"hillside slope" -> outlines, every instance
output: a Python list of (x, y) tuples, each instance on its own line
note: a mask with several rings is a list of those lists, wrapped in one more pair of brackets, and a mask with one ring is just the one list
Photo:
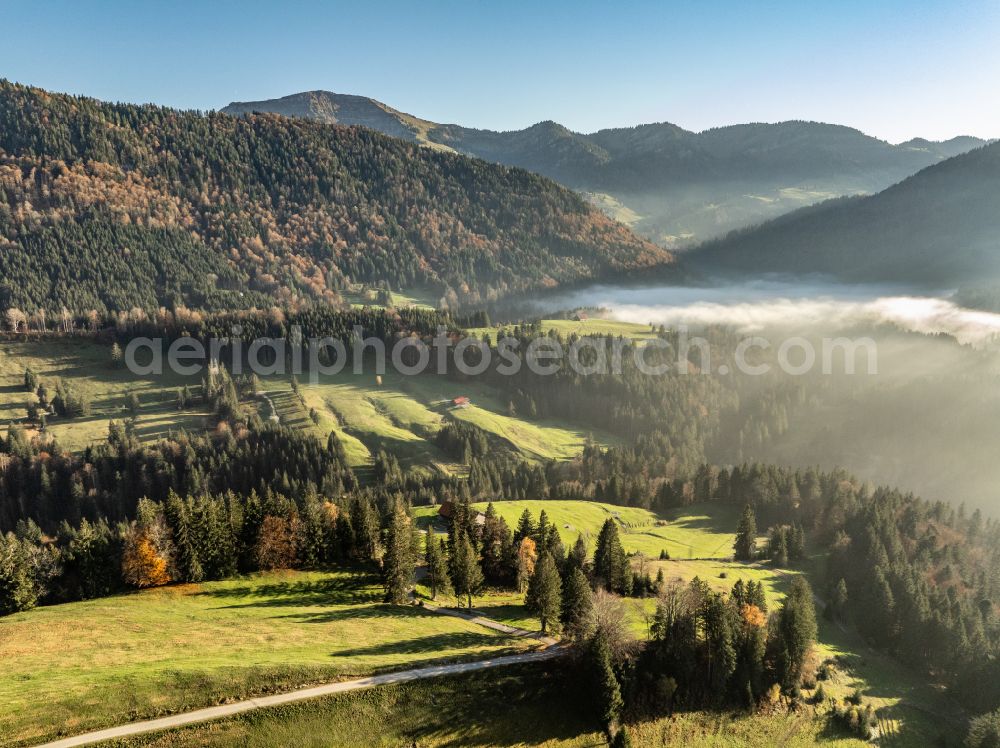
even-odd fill
[(515, 291), (589, 279), (671, 262), (671, 255), (606, 217), (571, 191), (534, 174), (452, 154), (434, 152), (367, 129), (340, 127), (270, 115), (241, 117), (178, 111), (160, 107), (102, 103), (0, 81), (0, 312), (9, 307), (83, 313), (177, 306), (208, 308), (340, 300), (337, 291), (350, 282), (387, 283), (395, 288), (429, 284), (449, 300), (476, 301)]
[(939, 143), (918, 138), (895, 146), (848, 127), (812, 122), (752, 123), (692, 132), (666, 122), (580, 134), (549, 120), (522, 130), (499, 132), (429, 122), (400, 112), (374, 99), (315, 91), (274, 100), (231, 104), (222, 111), (236, 114), (258, 111), (371, 127), (394, 136), (541, 173), (586, 194), (596, 204), (664, 247), (686, 247), (832, 197), (876, 192), (926, 167), (984, 143), (980, 139), (965, 137)]
[(806, 209), (751, 230), (739, 232), (687, 255), (688, 260), (704, 271), (741, 274), (775, 272), (824, 273), (851, 280), (885, 280), (939, 285), (1000, 276), (1000, 144), (994, 144), (946, 160), (874, 196), (837, 200)]

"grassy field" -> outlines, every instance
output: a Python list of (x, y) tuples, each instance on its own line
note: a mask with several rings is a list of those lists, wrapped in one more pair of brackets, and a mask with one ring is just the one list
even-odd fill
[[(119, 748), (142, 746), (245, 746), (253, 748), (352, 746), (387, 746), (418, 745), (422, 748), (450, 746), (536, 746), (580, 748), (607, 744), (587, 713), (552, 665), (517, 667), (382, 688), (250, 713), (237, 718), (113, 744)], [(779, 745), (795, 748), (823, 743), (834, 748), (861, 748), (865, 743), (843, 737), (810, 712), (753, 717), (741, 714), (684, 713), (627, 727), (636, 746), (695, 746), (699, 748), (752, 748)]]
[(433, 436), (441, 427), (443, 416), (399, 390), (396, 377), (383, 376), (383, 386), (375, 385), (374, 376), (341, 375), (329, 381), (300, 387), (307, 406), (315, 410), (333, 426), (364, 445), (369, 459), (382, 448), (398, 457), (404, 466), (428, 466), (447, 471), (450, 460), (433, 443)]
[[(414, 288), (405, 290), (390, 292), (391, 307), (415, 307), (425, 309), (436, 309), (440, 298), (440, 293), (434, 293), (431, 289), (423, 288)], [(382, 306), (376, 303), (377, 295), (374, 290), (359, 290), (344, 292), (344, 299), (353, 306), (358, 308), (366, 306), (375, 307)]]
[[(544, 420), (526, 420), (509, 416), (497, 392), (486, 385), (474, 382), (457, 383), (443, 377), (430, 376), (408, 377), (389, 371), (382, 375), (382, 384), (377, 383), (374, 374), (354, 375), (348, 371), (334, 376), (321, 377), (317, 383), (300, 381), (301, 402), (293, 393), (288, 379), (267, 379), (263, 385), (271, 398), (283, 425), (314, 431), (320, 439), (334, 430), (343, 441), (350, 463), (356, 467), (371, 465), (374, 454), (383, 449), (397, 456), (404, 466), (449, 474), (462, 473), (465, 467), (456, 464), (436, 446), (433, 439), (449, 416), (472, 423), (506, 441), (528, 459), (547, 460), (569, 459), (581, 453), (589, 434), (602, 444), (617, 443), (616, 438), (606, 434), (594, 434), (579, 426), (564, 421)], [(452, 409), (451, 400), (460, 395), (470, 396), (473, 404), (465, 409)], [(312, 410), (316, 415), (315, 423), (309, 416)]]
[[(823, 684), (827, 696), (842, 700), (860, 687), (865, 704), (871, 703), (878, 711), (880, 726), (885, 732), (884, 745), (916, 748), (937, 743), (940, 735), (964, 735), (965, 723), (962, 713), (921, 675), (910, 671), (883, 653), (873, 650), (848, 627), (825, 621), (818, 611), (820, 630), (816, 662), (833, 661), (833, 676)], [(806, 570), (773, 570), (766, 564), (743, 564), (724, 558), (731, 553), (731, 537), (723, 531), (737, 522), (733, 508), (715, 502), (689, 507), (672, 515), (666, 526), (653, 529), (668, 534), (680, 526), (685, 545), (702, 553), (720, 548), (721, 540), (726, 540), (719, 557), (694, 559), (674, 556), (670, 561), (660, 561), (646, 547), (643, 559), (632, 557), (633, 568), (643, 567), (653, 578), (661, 567), (666, 580), (686, 583), (697, 576), (717, 591), (729, 592), (737, 579), (762, 582), (771, 612), (778, 609), (793, 576)], [(643, 510), (582, 502), (537, 501), (529, 502), (495, 502), (494, 507), (513, 526), (526, 506), (536, 518), (543, 507), (557, 525), (565, 543), (573, 542), (581, 530), (592, 542), (605, 518), (616, 511), (624, 524), (622, 538), (628, 550), (641, 549), (646, 541), (642, 531), (657, 519)], [(637, 727), (634, 733), (638, 745), (772, 745), (768, 740), (787, 733), (782, 730), (760, 733), (771, 738), (755, 737), (761, 728), (757, 720), (703, 715), (688, 715)], [(492, 590), (473, 601), (478, 612), (522, 629), (537, 630), (539, 623), (524, 607), (522, 594)], [(802, 723), (798, 715), (779, 718), (788, 733), (787, 745), (809, 745), (812, 738), (825, 743), (831, 737), (825, 728), (816, 728), (811, 718)], [(634, 637), (644, 638), (657, 601), (650, 599), (626, 599), (623, 606)], [(434, 506), (415, 508), (419, 525), (430, 526), (436, 514)], [(816, 589), (819, 562), (806, 565)]]
[[(872, 648), (851, 629), (820, 617), (819, 644), (817, 648), (818, 659), (834, 662), (831, 678), (823, 683), (824, 692), (829, 698), (844, 699), (857, 689), (862, 690), (864, 703), (876, 708), (880, 728), (885, 736), (881, 745), (905, 748), (917, 748), (937, 744), (955, 745), (967, 729), (966, 718), (961, 709), (922, 675), (909, 669), (887, 655)], [(943, 743), (941, 738), (947, 738), (951, 742)]]
[[(713, 589), (717, 591), (730, 592), (737, 579), (762, 583), (769, 610), (774, 610), (786, 594), (793, 572), (777, 573), (766, 565), (750, 565), (739, 562), (706, 560), (697, 561), (680, 559), (667, 561), (651, 560), (643, 564), (645, 570), (655, 579), (659, 570), (663, 569), (665, 581), (686, 583), (697, 577), (704, 581)], [(638, 569), (639, 564), (633, 562), (633, 567)]]
[(176, 409), (176, 391), (186, 384), (198, 390), (201, 382), (200, 377), (185, 378), (169, 373), (154, 377), (137, 377), (126, 369), (113, 367), (109, 347), (87, 340), (53, 339), (40, 342), (0, 341), (0, 424), (23, 420), (26, 415), (26, 404), (33, 397), (23, 390), (24, 369), (31, 368), (54, 397), (57, 380), (65, 380), (92, 403), (91, 416), (71, 419), (52, 418), (46, 431), (65, 447), (76, 451), (106, 438), (110, 420), (124, 420), (128, 415), (124, 409), (127, 392), (135, 392), (140, 398), (141, 407), (136, 420), (136, 431), (141, 439), (153, 441), (180, 430), (199, 431), (206, 427), (207, 413), (195, 410), (181, 412)]
[[(760, 581), (764, 586), (769, 611), (777, 610), (786, 593), (791, 576), (787, 573), (777, 573), (766, 567), (751, 566), (735, 562), (706, 560), (646, 561), (641, 564), (633, 558), (633, 569), (643, 568), (655, 579), (658, 568), (663, 568), (666, 582), (687, 583), (697, 576), (716, 591), (729, 593), (737, 579)], [(524, 595), (514, 591), (489, 589), (473, 599), (476, 613), (525, 630), (537, 631), (540, 625), (538, 619), (524, 606)], [(656, 597), (644, 598), (629, 598), (623, 601), (627, 619), (633, 636), (640, 639), (647, 639), (649, 623), (656, 609)], [(454, 605), (454, 599), (439, 597), (439, 604)], [(419, 588), (421, 593), (429, 598), (429, 589)]]
[[(446, 410), (455, 418), (469, 422), (507, 441), (529, 459), (554, 460), (569, 459), (581, 453), (589, 434), (598, 443), (604, 445), (617, 444), (618, 440), (611, 435), (562, 420), (546, 419), (528, 420), (507, 414), (507, 404), (493, 388), (475, 381), (457, 383), (442, 377), (404, 377), (408, 394), (438, 411)], [(448, 402), (458, 396), (467, 396), (472, 400), (469, 408), (449, 409)]]
[[(580, 453), (590, 432), (578, 424), (552, 420), (527, 420), (510, 416), (497, 390), (476, 382), (459, 384), (442, 377), (404, 377), (388, 371), (378, 386), (373, 375), (354, 376), (349, 373), (323, 378), (318, 384), (300, 383), (301, 401), (292, 391), (288, 378), (269, 378), (262, 383), (283, 425), (310, 431), (322, 440), (335, 430), (343, 441), (350, 463), (356, 467), (370, 466), (379, 448), (395, 453), (405, 466), (435, 473), (460, 474), (466, 469), (438, 450), (433, 438), (448, 416), (471, 422), (511, 444), (526, 457), (533, 460), (568, 459)], [(85, 339), (51, 340), (36, 342), (0, 341), (0, 424), (25, 420), (27, 404), (34, 396), (23, 390), (24, 371), (30, 367), (53, 396), (58, 380), (64, 380), (93, 404), (91, 416), (71, 419), (51, 418), (46, 432), (64, 446), (76, 451), (106, 438), (110, 420), (123, 420), (130, 415), (124, 409), (127, 393), (137, 393), (142, 404), (135, 421), (139, 437), (150, 442), (181, 430), (202, 431), (209, 425), (209, 414), (203, 410), (176, 410), (177, 391), (186, 385), (199, 392), (201, 377), (183, 378), (166, 370), (161, 376), (137, 377), (124, 368), (112, 366), (110, 347)], [(467, 409), (453, 410), (449, 402), (460, 394), (472, 397), (473, 405)], [(614, 436), (598, 433), (593, 437), (601, 444), (618, 443)], [(270, 410), (262, 403), (261, 414), (270, 415)]]
[[(571, 320), (553, 319), (541, 320), (542, 329), (546, 332), (554, 331), (566, 338), (574, 334), (581, 337), (590, 336), (619, 336), (639, 340), (655, 338), (655, 333), (650, 325), (595, 317), (585, 320)], [(489, 335), (490, 339), (495, 342), (498, 334), (504, 328), (503, 324), (492, 327), (484, 328), (473, 328), (466, 331), (477, 336)]]
[(418, 608), (381, 605), (382, 589), (373, 579), (349, 573), (287, 573), (257, 575), (230, 581), (164, 588), (128, 595), (44, 608), (0, 619), (0, 661), (4, 662), (0, 690), (0, 734), (4, 744), (32, 743), (55, 736), (277, 690), (437, 661), (486, 656), (531, 645), (454, 618), (433, 614)]
[[(648, 558), (658, 558), (661, 550), (667, 550), (672, 559), (707, 558), (731, 558), (738, 509), (727, 504), (713, 502), (695, 505), (659, 517), (650, 511), (595, 502), (570, 501), (528, 500), (494, 502), (495, 508), (513, 530), (525, 508), (529, 509), (536, 523), (543, 508), (559, 532), (564, 544), (569, 548), (582, 533), (592, 551), (602, 525), (609, 518), (617, 518), (624, 548), (628, 553), (640, 552)], [(435, 521), (438, 507), (424, 506), (413, 509), (419, 523), (423, 528)], [(486, 501), (474, 505), (478, 510), (485, 511)]]

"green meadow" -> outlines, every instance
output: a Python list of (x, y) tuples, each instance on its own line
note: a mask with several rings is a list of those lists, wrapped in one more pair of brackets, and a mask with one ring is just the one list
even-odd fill
[(62, 735), (296, 687), (435, 662), (490, 656), (531, 646), (532, 642), (510, 638), (464, 621), (411, 606), (390, 606), (382, 603), (383, 590), (375, 577), (346, 572), (281, 572), (194, 585), (174, 586), (96, 600), (46, 607), (0, 619), (0, 659), (4, 664), (4, 676), (0, 681), (0, 732), (6, 744), (28, 744)]
[[(661, 517), (647, 510), (588, 501), (538, 500), (494, 502), (494, 508), (513, 530), (523, 512), (527, 508), (537, 523), (542, 509), (559, 532), (564, 545), (570, 547), (581, 534), (592, 551), (602, 525), (610, 518), (618, 522), (623, 545), (628, 553), (639, 552), (649, 558), (658, 558), (662, 550), (666, 550), (672, 559), (711, 558), (725, 559), (732, 556), (738, 513), (737, 509), (720, 501), (697, 504), (670, 512)], [(438, 507), (424, 506), (413, 509), (418, 522), (425, 527), (436, 522)], [(487, 501), (474, 504), (479, 511), (486, 511)]]
[(0, 340), (0, 424), (25, 421), (28, 401), (38, 399), (23, 388), (25, 368), (31, 368), (53, 398), (59, 379), (69, 383), (93, 405), (91, 415), (77, 418), (51, 418), (45, 432), (65, 448), (80, 450), (107, 437), (109, 421), (121, 421), (132, 415), (125, 410), (126, 395), (131, 391), (139, 397), (141, 407), (136, 415), (136, 433), (142, 439), (152, 441), (181, 430), (202, 431), (208, 426), (208, 413), (195, 409), (180, 411), (176, 408), (177, 391), (186, 385), (198, 391), (201, 383), (200, 377), (186, 378), (166, 372), (163, 376), (137, 377), (123, 367), (114, 366), (110, 346), (83, 339), (47, 339), (31, 342)]
[[(114, 743), (118, 748), (149, 747), (242, 746), (257, 748), (352, 746), (389, 746), (418, 745), (424, 748), (442, 748), (446, 746), (543, 746), (551, 748), (579, 748), (607, 745), (592, 715), (575, 700), (572, 689), (561, 687), (564, 678), (554, 673), (559, 665), (512, 667), (376, 689), (248, 713), (232, 719)], [(677, 712), (673, 716), (626, 725), (635, 746), (694, 746), (698, 748), (761, 748), (778, 745), (796, 748), (821, 744), (836, 748), (860, 748), (868, 744), (844, 736), (808, 708), (801, 713), (752, 716), (742, 713)]]

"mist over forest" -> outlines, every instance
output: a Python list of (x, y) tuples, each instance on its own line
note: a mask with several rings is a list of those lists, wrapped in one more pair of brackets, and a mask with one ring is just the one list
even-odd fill
[[(962, 49), (981, 77), (995, 57), (1000, 13), (979, 19), (972, 0), (948, 16), (926, 9), (767, 4), (724, 11), (696, 2), (594, 7), (481, 3), (449, 8), (322, 3), (303, 13), (264, 3), (183, 13), (136, 4), (129, 12), (57, 14), (24, 2), (5, 9), (7, 69), (0, 88), (0, 748), (92, 744), (111, 737), (136, 746), (764, 746), (997, 748), (1000, 744), (1000, 164), (995, 97), (950, 95), (975, 76), (939, 56)], [(132, 78), (138, 83), (120, 102), (90, 98)], [(953, 37), (957, 19), (985, 38), (978, 50)], [(356, 95), (304, 88), (318, 85), (358, 86)], [(30, 83), (75, 80), (60, 93)], [(380, 94), (435, 122), (369, 98)], [(104, 76), (79, 45), (100, 50)], [(923, 25), (928, 36), (891, 45)], [(828, 48), (852, 55), (831, 66)]]
[(836, 357), (830, 375), (816, 370), (801, 376), (782, 373), (776, 365), (759, 388), (790, 386), (801, 390), (778, 430), (770, 428), (758, 444), (738, 451), (724, 450), (711, 456), (724, 464), (752, 460), (798, 466), (843, 467), (874, 484), (899, 486), (929, 499), (962, 503), (994, 514), (1000, 511), (1000, 465), (992, 458), (997, 420), (1000, 416), (1000, 390), (995, 386), (1000, 370), (1000, 314), (964, 307), (949, 293), (935, 294), (910, 286), (887, 284), (847, 284), (815, 277), (782, 277), (738, 283), (726, 282), (705, 286), (594, 286), (534, 301), (534, 313), (552, 313), (555, 309), (590, 308), (593, 314), (631, 323), (687, 329), (692, 337), (713, 329), (766, 338), (772, 345), (771, 356), (786, 338), (801, 336), (809, 340), (820, 356), (824, 339), (874, 340), (878, 373), (868, 374), (868, 355), (859, 350), (854, 374), (846, 374), (842, 355)]

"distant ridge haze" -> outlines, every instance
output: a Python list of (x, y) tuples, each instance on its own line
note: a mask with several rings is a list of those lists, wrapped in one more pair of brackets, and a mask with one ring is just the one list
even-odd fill
[(708, 274), (729, 274), (741, 278), (764, 273), (817, 273), (852, 281), (886, 281), (915, 283), (934, 288), (1000, 278), (1000, 143), (994, 143), (959, 155), (928, 168), (875, 195), (842, 199), (803, 209), (753, 229), (736, 232), (716, 242), (709, 242), (687, 256), (688, 261)]
[(732, 125), (695, 132), (664, 122), (578, 133), (554, 121), (543, 121), (524, 129), (502, 132), (431, 122), (367, 97), (316, 90), (269, 100), (231, 103), (221, 111), (231, 114), (267, 112), (343, 125), (359, 125), (434, 148), (453, 151), (541, 173), (579, 191), (611, 215), (665, 247), (684, 248), (830, 198), (878, 192), (924, 168), (986, 143), (978, 138), (965, 136), (939, 142), (917, 138), (894, 145), (847, 126), (803, 121)]

